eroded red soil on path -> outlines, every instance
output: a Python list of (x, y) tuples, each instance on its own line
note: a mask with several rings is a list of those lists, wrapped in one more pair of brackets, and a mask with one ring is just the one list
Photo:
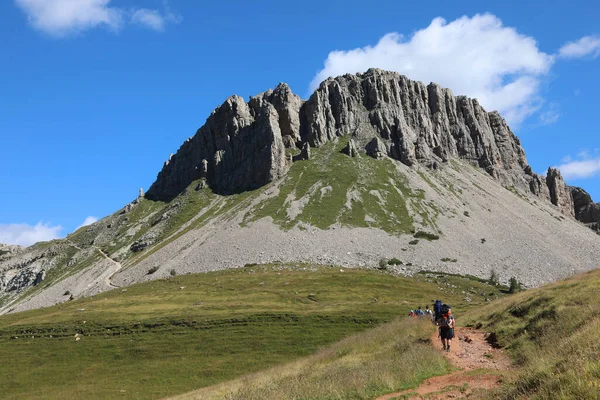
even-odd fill
[[(456, 327), (455, 332), (455, 337), (452, 341), (450, 353), (443, 353), (454, 366), (461, 370), (447, 375), (435, 377), (426, 380), (417, 388), (378, 397), (377, 400), (388, 400), (397, 398), (404, 395), (409, 395), (408, 399), (458, 399), (470, 397), (474, 392), (487, 390), (497, 387), (501, 382), (502, 377), (500, 372), (510, 369), (510, 360), (501, 349), (494, 349), (486, 340), (486, 333), (470, 328)], [(433, 346), (441, 352), (443, 351), (442, 344), (436, 332), (431, 338)]]

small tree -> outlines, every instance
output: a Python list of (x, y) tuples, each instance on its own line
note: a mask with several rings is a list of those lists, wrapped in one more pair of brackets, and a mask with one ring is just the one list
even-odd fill
[(522, 285), (521, 284), (515, 277), (511, 277), (510, 280), (509, 293), (515, 293), (521, 290), (522, 289)]
[(498, 286), (499, 284), (499, 278), (495, 270), (493, 269), (492, 269), (488, 283), (493, 286)]

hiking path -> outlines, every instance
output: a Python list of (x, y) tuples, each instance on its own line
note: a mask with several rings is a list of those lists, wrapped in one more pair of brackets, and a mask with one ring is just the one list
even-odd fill
[(377, 400), (390, 400), (399, 398), (406, 399), (427, 399), (432, 400), (468, 398), (476, 391), (492, 389), (500, 385), (502, 378), (502, 372), (510, 370), (511, 366), (510, 360), (502, 349), (495, 348), (486, 340), (489, 334), (472, 328), (456, 327), (455, 332), (455, 337), (452, 341), (450, 353), (444, 352), (437, 331), (431, 337), (432, 345), (444, 355), (458, 370), (446, 375), (434, 377), (425, 380), (420, 386), (416, 388), (388, 394), (378, 397)]

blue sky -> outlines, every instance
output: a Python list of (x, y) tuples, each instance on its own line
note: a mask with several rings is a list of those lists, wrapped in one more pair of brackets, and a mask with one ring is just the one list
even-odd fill
[(293, 90), (305, 99), (318, 80), (329, 75), (364, 70), (371, 66), (395, 70), (427, 83), (434, 80), (458, 93), (478, 97), (488, 110), (499, 109), (521, 139), (531, 165), (540, 174), (550, 166), (561, 166), (569, 184), (581, 186), (600, 201), (600, 144), (597, 124), (600, 60), (600, 3), (589, 1), (464, 1), (460, 2), (346, 1), (305, 1), (301, 4), (277, 1), (201, 2), (186, 0), (9, 0), (0, 3), (0, 155), (0, 241), (25, 244), (66, 235), (78, 226), (114, 212), (137, 196), (138, 189), (150, 187), (166, 158), (202, 125), (210, 112), (232, 94), (249, 97), (287, 81)]

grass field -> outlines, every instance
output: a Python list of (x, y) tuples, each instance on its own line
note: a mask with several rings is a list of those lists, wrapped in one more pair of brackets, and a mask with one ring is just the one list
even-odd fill
[[(234, 379), (243, 375), (308, 356), (349, 336), (405, 315), (411, 307), (422, 306), (441, 296), (452, 305), (457, 315), (481, 306), (490, 292), (491, 286), (471, 279), (437, 274), (420, 275), (416, 278), (396, 277), (386, 272), (305, 265), (269, 265), (195, 275), (188, 275), (144, 283), (45, 309), (0, 317), (0, 389), (3, 397), (13, 399), (52, 398), (158, 398), (182, 393)], [(438, 367), (392, 383), (401, 386), (432, 374), (442, 373), (449, 367), (442, 363)], [(464, 301), (463, 291), (470, 294), (471, 302)], [(423, 333), (425, 341), (430, 333)]]

